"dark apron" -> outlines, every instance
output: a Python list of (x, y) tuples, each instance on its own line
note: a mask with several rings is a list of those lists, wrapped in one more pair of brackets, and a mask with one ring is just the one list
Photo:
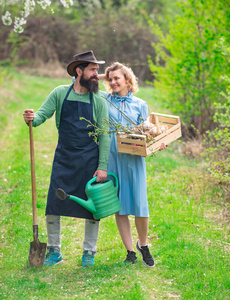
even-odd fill
[(48, 196), (46, 210), (46, 214), (51, 215), (56, 215), (90, 219), (94, 219), (92, 213), (90, 212), (74, 201), (69, 199), (61, 200), (56, 196), (56, 189), (61, 188), (68, 194), (76, 196), (82, 199), (87, 200), (85, 189), (86, 184), (92, 177), (98, 166), (98, 160), (99, 152), (98, 145), (94, 142), (93, 137), (88, 135), (88, 133), (94, 130), (91, 126), (87, 128), (88, 122), (78, 119), (82, 117), (94, 123), (93, 116), (93, 112), (92, 93), (90, 93), (90, 104), (78, 101), (67, 100), (69, 94), (73, 85), (71, 85), (65, 97), (62, 107), (59, 129), (59, 138), (57, 147), (55, 153)]

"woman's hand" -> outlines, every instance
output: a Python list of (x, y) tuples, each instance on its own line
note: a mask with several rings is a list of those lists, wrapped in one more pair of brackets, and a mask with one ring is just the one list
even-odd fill
[(34, 110), (32, 109), (26, 109), (23, 114), (24, 119), (26, 123), (29, 123), (29, 121), (32, 121), (34, 117)]
[(169, 145), (165, 145), (163, 142), (160, 147), (159, 151), (163, 150)]

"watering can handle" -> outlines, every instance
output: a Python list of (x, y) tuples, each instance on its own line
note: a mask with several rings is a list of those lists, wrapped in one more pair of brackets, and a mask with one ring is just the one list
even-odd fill
[(117, 176), (113, 173), (112, 172), (108, 172), (107, 175), (108, 177), (109, 175), (114, 177), (115, 181), (115, 188), (118, 188), (118, 180)]
[[(108, 177), (110, 175), (114, 177), (115, 181), (115, 188), (119, 187), (118, 186), (118, 179), (116, 175), (111, 172), (108, 172), (107, 175)], [(90, 180), (88, 181), (87, 185), (91, 185), (92, 183), (96, 181), (97, 177), (96, 175), (95, 177), (94, 177)]]

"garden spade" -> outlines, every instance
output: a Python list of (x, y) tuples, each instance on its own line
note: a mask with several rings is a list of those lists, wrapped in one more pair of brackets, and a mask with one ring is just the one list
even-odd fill
[(38, 234), (37, 213), (36, 194), (36, 190), (35, 169), (34, 148), (33, 134), (32, 121), (30, 121), (29, 124), (30, 145), (30, 149), (31, 171), (31, 176), (32, 192), (32, 196), (33, 218), (33, 236), (34, 240), (30, 244), (29, 260), (29, 264), (34, 267), (38, 267), (42, 266), (44, 261), (46, 250), (46, 243), (42, 243), (39, 241)]

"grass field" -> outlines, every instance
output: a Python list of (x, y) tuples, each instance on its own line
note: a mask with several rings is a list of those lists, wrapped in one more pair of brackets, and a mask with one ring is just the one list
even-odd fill
[[(64, 263), (53, 267), (31, 268), (28, 263), (30, 243), (33, 239), (32, 230), (32, 210), (29, 149), (29, 131), (23, 120), (22, 114), (24, 109), (31, 108), (38, 109), (50, 91), (59, 84), (70, 83), (68, 79), (53, 79), (19, 74), (12, 70), (4, 73), (0, 78), (0, 105), (0, 129), (1, 133), (0, 148), (1, 171), (0, 175), (1, 223), (1, 277), (0, 281), (1, 285), (0, 299), (161, 299), (208, 299), (225, 300), (230, 299), (230, 269), (229, 210), (222, 187), (214, 184), (208, 173), (204, 162), (186, 157), (179, 151), (180, 142), (174, 142), (165, 150), (157, 153), (153, 156), (146, 158), (150, 218), (148, 242), (157, 265), (153, 268), (145, 268), (139, 255), (136, 265), (127, 265), (123, 263), (126, 253), (115, 224), (114, 215), (101, 220), (95, 267), (81, 268), (82, 245), (84, 230), (84, 220), (62, 217), (62, 252)], [(57, 140), (54, 117), (42, 125), (34, 129), (36, 172), (39, 236), (41, 242), (47, 242), (45, 219), (45, 207), (53, 156)], [(154, 88), (141, 88), (138, 95), (148, 102), (152, 111), (165, 112), (163, 107), (154, 100)], [(133, 238), (135, 244), (137, 237), (134, 222), (132, 217)]]

